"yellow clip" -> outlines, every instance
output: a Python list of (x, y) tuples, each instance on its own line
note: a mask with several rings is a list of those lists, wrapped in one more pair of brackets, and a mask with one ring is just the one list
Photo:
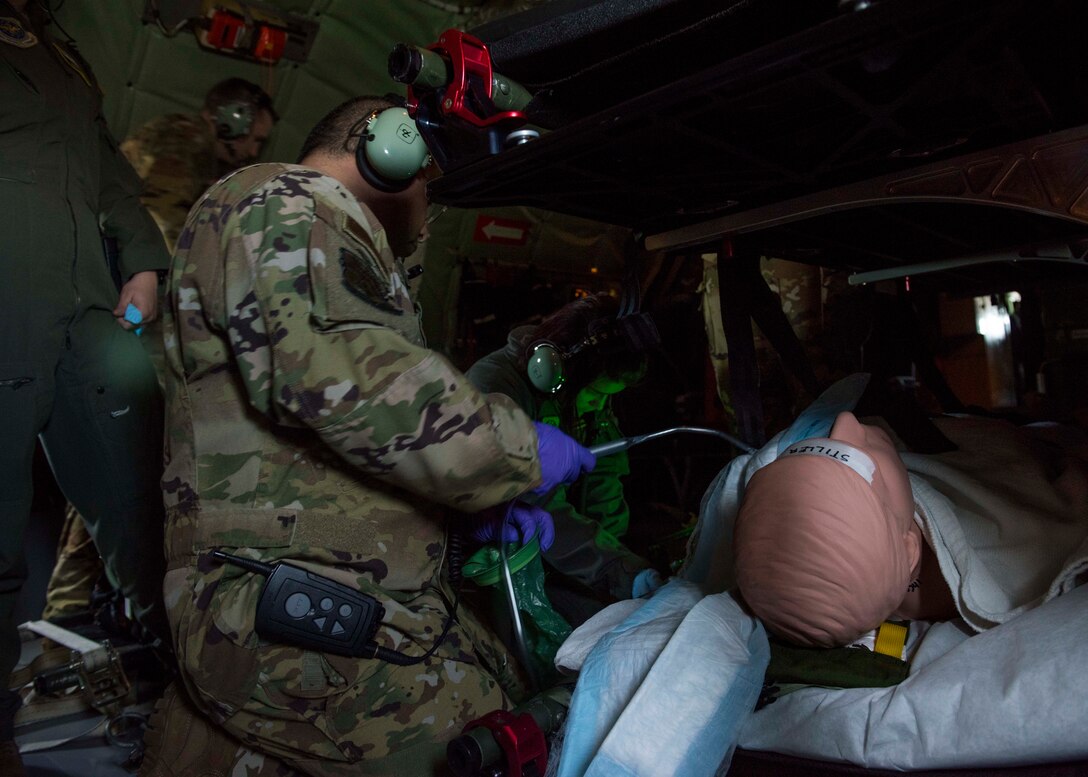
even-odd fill
[(903, 653), (908, 634), (908, 627), (903, 624), (885, 621), (879, 628), (876, 637), (874, 651), (886, 655), (899, 659), (903, 659)]

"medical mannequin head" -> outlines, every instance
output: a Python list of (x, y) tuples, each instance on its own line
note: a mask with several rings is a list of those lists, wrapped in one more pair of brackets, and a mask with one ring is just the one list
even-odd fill
[(738, 584), (747, 604), (772, 632), (797, 644), (824, 647), (841, 646), (872, 630), (897, 610), (920, 566), (922, 537), (913, 519), (913, 501), (907, 472), (888, 436), (880, 428), (861, 424), (851, 413), (839, 414), (827, 439), (802, 441), (789, 447), (778, 459), (756, 472), (747, 486), (735, 527), (735, 552)]

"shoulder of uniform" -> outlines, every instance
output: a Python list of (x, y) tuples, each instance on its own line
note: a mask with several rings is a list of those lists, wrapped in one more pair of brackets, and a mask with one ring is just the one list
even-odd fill
[(201, 115), (186, 113), (174, 113), (161, 116), (148, 124), (161, 131), (165, 130), (173, 133), (197, 136), (207, 135), (211, 136), (211, 131), (206, 120)]
[(215, 200), (233, 202), (235, 214), (267, 206), (277, 200), (290, 200), (290, 207), (282, 208), (282, 203), (277, 203), (285, 217), (298, 221), (308, 219), (320, 219), (337, 228), (351, 232), (364, 242), (373, 242), (377, 228), (367, 217), (357, 201), (339, 181), (321, 172), (304, 166), (281, 163), (258, 163), (231, 173), (216, 184), (211, 193)]
[(101, 94), (102, 90), (89, 63), (82, 55), (74, 40), (61, 41), (45, 33), (45, 38), (59, 55), (67, 67), (74, 71), (87, 85)]
[(124, 143), (130, 146), (137, 145), (144, 148), (170, 150), (183, 150), (190, 153), (211, 145), (212, 135), (201, 117), (193, 114), (174, 113), (161, 115), (146, 122), (129, 134)]
[(242, 170), (251, 171), (255, 174), (259, 172), (264, 179), (263, 186), (268, 187), (281, 187), (286, 190), (293, 191), (315, 197), (320, 196), (324, 193), (339, 185), (334, 179), (319, 171), (299, 165), (276, 162), (254, 164)]
[(335, 178), (319, 171), (300, 165), (291, 165), (292, 170), (300, 176), (306, 176), (313, 194), (318, 203), (319, 208), (337, 211), (356, 208), (358, 204), (355, 198), (341, 182)]
[[(234, 212), (240, 213), (253, 209), (274, 205), (286, 216), (295, 220), (311, 218), (316, 210), (317, 193), (325, 185), (320, 179), (324, 177), (321, 173), (294, 165), (279, 163), (260, 163), (238, 169), (223, 178), (212, 188), (215, 199), (234, 203)], [(291, 200), (288, 208), (282, 208), (283, 200)]]
[(382, 228), (374, 214), (364, 205), (358, 201), (344, 185), (335, 178), (301, 166), (295, 166), (298, 170), (316, 173), (319, 177), (312, 179), (310, 183), (315, 209), (315, 216), (352, 234), (365, 243), (375, 243), (375, 236)]

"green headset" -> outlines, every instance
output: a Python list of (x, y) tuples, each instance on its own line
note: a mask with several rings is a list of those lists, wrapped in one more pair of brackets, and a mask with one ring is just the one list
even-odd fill
[(634, 313), (593, 326), (587, 337), (566, 349), (548, 340), (537, 341), (529, 346), (526, 367), (526, 373), (531, 385), (544, 394), (556, 394), (566, 383), (565, 364), (577, 355), (587, 351), (606, 352), (629, 351), (633, 353), (646, 353), (661, 340), (651, 317), (646, 313)]
[(248, 135), (252, 129), (256, 113), (254, 104), (246, 101), (237, 100), (224, 103), (215, 109), (214, 117), (214, 125), (217, 138), (225, 141), (234, 140)]
[(390, 193), (402, 192), (409, 187), (416, 175), (432, 161), (426, 145), (418, 131), (415, 122), (404, 107), (390, 107), (373, 113), (365, 120), (355, 152), (355, 160), (360, 173), (366, 181), (380, 191)]
[(566, 382), (564, 371), (564, 363), (589, 345), (588, 338), (565, 351), (550, 341), (540, 341), (530, 346), (526, 368), (527, 377), (533, 387), (545, 394), (556, 394)]

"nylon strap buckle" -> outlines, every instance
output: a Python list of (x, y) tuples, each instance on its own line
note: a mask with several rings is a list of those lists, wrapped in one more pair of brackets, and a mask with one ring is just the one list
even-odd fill
[[(41, 720), (36, 712), (46, 713), (57, 710), (35, 709), (36, 704), (60, 709), (59, 701), (63, 701), (66, 708), (72, 708), (71, 690), (78, 689), (80, 706), (88, 706), (111, 718), (119, 713), (131, 689), (118, 654), (108, 641), (96, 642), (46, 621), (32, 621), (22, 625), (21, 629), (46, 638), (69, 650), (69, 661), (48, 668), (32, 665), (32, 678), (25, 685), (32, 683), (32, 691), (28, 688), (27, 693), (32, 695), (20, 713)], [(60, 697), (57, 704), (45, 704), (44, 699), (50, 697)], [(32, 721), (21, 719), (17, 713), (16, 725)]]

